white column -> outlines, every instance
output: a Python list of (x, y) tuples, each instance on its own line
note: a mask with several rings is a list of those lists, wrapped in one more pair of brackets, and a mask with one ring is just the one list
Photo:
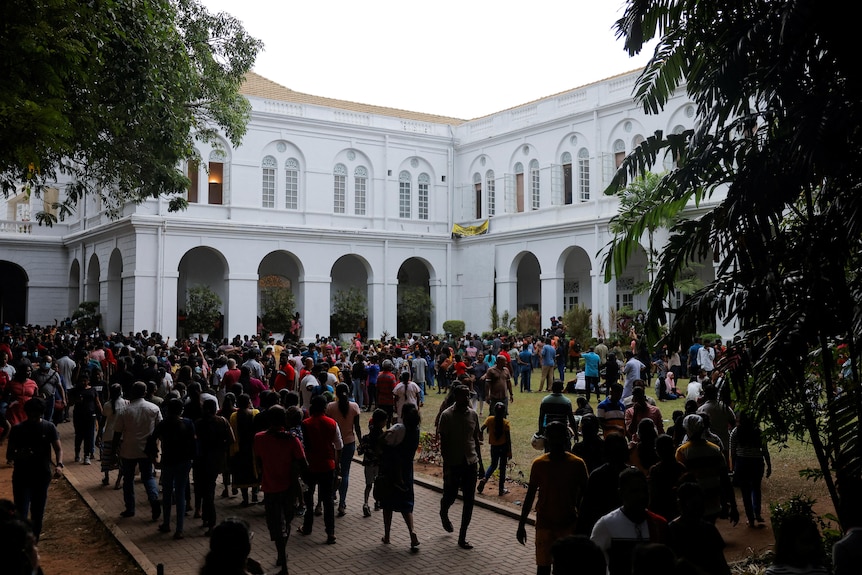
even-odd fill
[[(178, 310), (180, 306), (185, 309), (185, 301), (180, 304), (178, 300), (178, 290), (179, 270), (166, 271), (162, 272), (161, 285), (156, 285), (152, 291), (145, 288), (155, 283), (152, 277), (147, 281), (141, 281), (140, 277), (135, 281), (136, 295), (134, 330), (147, 329), (153, 329), (165, 338), (171, 337), (172, 341), (176, 339), (178, 330)], [(154, 312), (145, 311), (140, 304), (142, 296), (148, 301), (151, 297), (154, 301), (156, 289), (161, 290), (161, 308), (153, 308)], [(144, 327), (152, 321), (151, 316), (155, 316), (156, 321), (153, 327)]]
[(517, 314), (517, 280), (505, 280), (497, 279), (496, 283), (497, 303), (497, 312), (501, 317), (504, 312), (508, 311), (511, 317)]
[(446, 300), (448, 289), (443, 283), (441, 279), (438, 278), (430, 281), (430, 294), (433, 304), (433, 308), (430, 315), (430, 327), (431, 333), (442, 333), (442, 323), (447, 320), (448, 311), (447, 300)]
[[(387, 278), (383, 286), (384, 300), (384, 322), (383, 329), (388, 332), (391, 336), (400, 337), (401, 335), (398, 331), (398, 323), (397, 319), (398, 305), (398, 280), (396, 275), (395, 277)], [(376, 334), (375, 338), (380, 335)]]
[(368, 281), (368, 320), (367, 335), (368, 339), (378, 339), (385, 328), (384, 327), (385, 304), (384, 283), (379, 281)]
[(558, 316), (563, 313), (563, 277), (542, 274), (540, 277), (541, 286), (540, 325), (545, 325), (544, 321), (549, 321), (549, 317)]
[(612, 307), (615, 308), (616, 302), (616, 279), (614, 276), (608, 283), (604, 283), (604, 277), (603, 272), (599, 271), (591, 271), (592, 289), (593, 328), (595, 331), (596, 323), (596, 318), (601, 315), (604, 328), (607, 334), (616, 331), (616, 327), (611, 325), (610, 320), (610, 311)]

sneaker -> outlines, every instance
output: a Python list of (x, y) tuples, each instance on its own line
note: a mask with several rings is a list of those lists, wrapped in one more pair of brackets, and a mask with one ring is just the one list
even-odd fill
[(80, 455), (75, 454), (74, 462), (78, 463), (79, 462), (81, 461)]
[(374, 504), (374, 511), (378, 511), (380, 510), (380, 506), (378, 501), (375, 501)]
[(340, 517), (342, 517), (346, 515), (346, 507), (340, 505), (338, 508), (337, 512), (337, 516)]
[(315, 508), (314, 513), (315, 516), (320, 516), (323, 514), (322, 503), (323, 502), (319, 502)]
[(484, 478), (479, 481), (479, 482), (477, 486), (477, 492), (481, 494), (481, 492), (482, 494), (486, 484), (486, 480)]
[(85, 456), (83, 463), (83, 465), (91, 465), (91, 459), (89, 456)]
[(301, 517), (305, 515), (306, 511), (305, 505), (301, 505), (296, 507), (295, 515), (299, 517)]
[(369, 517), (372, 515), (371, 510), (368, 504), (364, 504), (363, 507), (363, 517)]

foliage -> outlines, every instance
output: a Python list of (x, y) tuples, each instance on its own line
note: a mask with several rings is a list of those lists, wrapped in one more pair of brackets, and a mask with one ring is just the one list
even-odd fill
[(201, 285), (190, 288), (187, 293), (185, 329), (187, 333), (197, 333), (210, 335), (220, 317), (222, 302), (219, 296), (210, 287)]
[(295, 309), (295, 298), (291, 289), (287, 287), (280, 287), (274, 287), (264, 288), (263, 293), (263, 298), (264, 304), (261, 310), (261, 320), (266, 330), (273, 332), (284, 333), (288, 333), (291, 327)]
[(75, 326), (83, 332), (88, 332), (99, 328), (101, 320), (101, 314), (98, 312), (99, 302), (95, 301), (80, 302), (78, 308), (72, 313), (72, 319)]
[(541, 320), (539, 312), (537, 310), (530, 308), (526, 308), (524, 309), (518, 310), (514, 325), (518, 332), (522, 334), (541, 334)]
[(363, 322), (367, 317), (367, 303), (366, 294), (356, 287), (351, 287), (345, 290), (338, 290), (332, 299), (332, 305), (331, 328), (334, 333), (344, 333), (357, 332)]
[[(100, 196), (108, 214), (116, 218), (125, 202), (139, 203), (148, 198), (170, 196), (170, 210), (182, 209), (186, 203), (182, 196), (190, 182), (180, 170), (185, 160), (196, 160), (195, 141), (216, 143), (219, 128), (233, 145), (240, 145), (251, 107), (238, 91), (262, 44), (247, 34), (238, 20), (225, 13), (212, 15), (196, 0), (110, 0), (102, 2), (7, 0), (0, 9), (0, 75), (4, 79), (0, 91), (0, 188), (5, 196), (15, 193), (20, 185), (40, 198), (46, 185), (62, 175), (70, 179), (64, 200), (50, 207), (65, 219), (86, 193)], [(35, 219), (50, 226), (57, 218), (52, 213), (39, 212)]]
[[(804, 517), (812, 520), (818, 528), (823, 539), (823, 548), (824, 556), (831, 557), (832, 545), (841, 537), (841, 533), (814, 511), (815, 499), (794, 494), (788, 501), (771, 503), (769, 506), (773, 531), (777, 540), (779, 538), (783, 523), (790, 517)], [(826, 519), (833, 521), (836, 517), (827, 514)]]
[[(717, 318), (738, 328), (754, 362), (746, 380), (753, 408), (776, 437), (793, 435), (810, 441), (834, 505), (841, 511), (840, 491), (862, 478), (862, 444), (858, 432), (862, 409), (859, 379), (862, 285), (860, 253), (862, 233), (862, 85), (858, 81), (853, 25), (846, 19), (835, 19), (813, 1), (723, 0), (705, 3), (694, 0), (630, 2), (615, 27), (630, 54), (638, 53), (647, 41), (659, 37), (654, 55), (637, 82), (635, 93), (647, 112), (657, 113), (683, 85), (697, 112), (696, 127), (679, 134), (655, 133), (638, 146), (622, 163), (606, 193), (613, 193), (669, 156), (676, 166), (661, 178), (656, 192), (662, 201), (641, 214), (613, 239), (605, 265), (606, 276), (622, 270), (643, 232), (689, 205), (700, 207), (698, 217), (674, 223), (658, 265), (649, 298), (648, 329), (654, 334), (666, 319), (666, 303), (682, 270), (693, 262), (708, 261), (717, 248), (715, 279), (694, 292), (674, 314), (669, 343), (686, 342)], [(837, 394), (837, 370), (831, 348), (846, 342), (852, 371)], [(843, 508), (842, 524), (862, 510)]]
[(503, 333), (508, 333), (516, 328), (516, 323), (517, 317), (511, 317), (509, 311), (505, 310), (501, 316), (497, 329), (495, 330), (502, 334)]
[(466, 326), (464, 320), (448, 320), (444, 321), (442, 326), (445, 333), (452, 334), (453, 337), (458, 338), (464, 335), (466, 331)]
[(490, 326), (492, 331), (498, 329), (500, 325), (500, 316), (496, 304), (492, 304), (489, 315), (490, 315)]
[(440, 449), (439, 435), (431, 432), (421, 432), (419, 443), (419, 454), (416, 460), (421, 463), (434, 463), (442, 465), (442, 457)]
[(398, 321), (400, 333), (426, 332), (430, 326), (430, 315), (433, 308), (433, 303), (428, 289), (420, 286), (407, 286), (399, 289), (400, 295), (400, 302), (398, 306)]
[(573, 306), (564, 313), (563, 322), (568, 336), (585, 346), (592, 336), (592, 320), (590, 310), (583, 304), (578, 304), (577, 306)]

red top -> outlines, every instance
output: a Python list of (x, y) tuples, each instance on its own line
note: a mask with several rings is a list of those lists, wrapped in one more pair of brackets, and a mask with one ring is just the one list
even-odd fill
[(309, 471), (315, 473), (330, 471), (335, 469), (335, 456), (337, 436), (337, 423), (331, 418), (322, 414), (307, 417), (302, 423), (303, 435), (309, 467)]
[(273, 385), (273, 390), (278, 391), (285, 388), (292, 391), (295, 386), (295, 370), (288, 362), (277, 373)]
[(241, 369), (228, 369), (224, 374), (221, 381), (222, 387), (228, 391), (230, 391), (234, 384), (238, 383), (241, 373)]
[(306, 458), (301, 442), (295, 436), (282, 430), (281, 432), (273, 433), (269, 431), (260, 432), (255, 435), (253, 446), (255, 456), (262, 461), (262, 472), (261, 489), (266, 493), (275, 493), (287, 491), (291, 486), (291, 470), (293, 462)]
[(397, 384), (395, 377), (391, 372), (382, 372), (378, 375), (377, 382), (377, 402), (379, 406), (386, 405), (390, 405), (394, 406), (394, 389)]

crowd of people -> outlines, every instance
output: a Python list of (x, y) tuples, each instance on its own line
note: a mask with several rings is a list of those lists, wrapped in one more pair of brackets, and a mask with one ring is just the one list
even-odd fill
[[(216, 517), (217, 481), (222, 478), (221, 498), (241, 497), (241, 506), (262, 503), (280, 572), (288, 572), (287, 545), (295, 516), (303, 518), (295, 533), (312, 537), (315, 517), (322, 516), (326, 544), (337, 544), (335, 516), (345, 516), (354, 456), (362, 458), (365, 518), (380, 508), (384, 521), (382, 544), (390, 544), (393, 513), (400, 513), (407, 528), (411, 552), (421, 545), (413, 520), (413, 465), (426, 393), (447, 394), (434, 421), (443, 465), (443, 492), (438, 513), (444, 531), (455, 532), (448, 512), (460, 493), (463, 502), (456, 544), (465, 551), (474, 547), (467, 537), (476, 493), (482, 493), (496, 471), (499, 496), (506, 493), (506, 463), (512, 456), (512, 434), (508, 416), (516, 391), (532, 393), (532, 369), (542, 369), (538, 392), (549, 392), (540, 403), (534, 446), (544, 452), (533, 463), (516, 540), (527, 543), (526, 518), (536, 508), (535, 549), (537, 573), (567, 573), (593, 565), (612, 574), (637, 572), (638, 561), (680, 561), (707, 574), (729, 574), (715, 522), (721, 518), (740, 520), (732, 480), (740, 489), (748, 525), (763, 523), (759, 483), (771, 473), (769, 454), (755, 420), (730, 408), (729, 386), (716, 363), (724, 349), (709, 342), (681, 355), (663, 349), (644, 357), (644, 344), (633, 331), (630, 346), (599, 340), (583, 348), (567, 338), (558, 320), (540, 337), (467, 336), (443, 342), (432, 337), (367, 343), (357, 337), (344, 348), (334, 340), (320, 337), (306, 344), (255, 336), (204, 342), (185, 339), (173, 343), (147, 331), (131, 334), (82, 333), (69, 327), (7, 327), (0, 343), (0, 434), (8, 442), (7, 459), (15, 464), (13, 487), (17, 517), (29, 518), (34, 542), (38, 541), (53, 466), (62, 470), (63, 458), (55, 423), (72, 421), (76, 463), (91, 465), (99, 448), (103, 483), (123, 490), (123, 519), (136, 516), (135, 481), (139, 475), (158, 531), (183, 539), (185, 513), (191, 511), (214, 540), (243, 529), (241, 522)], [(646, 394), (653, 381), (658, 402), (687, 397), (667, 430), (657, 401)], [(481, 451), (487, 433), (490, 461), (484, 469)], [(570, 554), (578, 550), (585, 563), (572, 563)], [(575, 408), (564, 391), (579, 392)], [(594, 411), (588, 400), (594, 392), (599, 401)]]

